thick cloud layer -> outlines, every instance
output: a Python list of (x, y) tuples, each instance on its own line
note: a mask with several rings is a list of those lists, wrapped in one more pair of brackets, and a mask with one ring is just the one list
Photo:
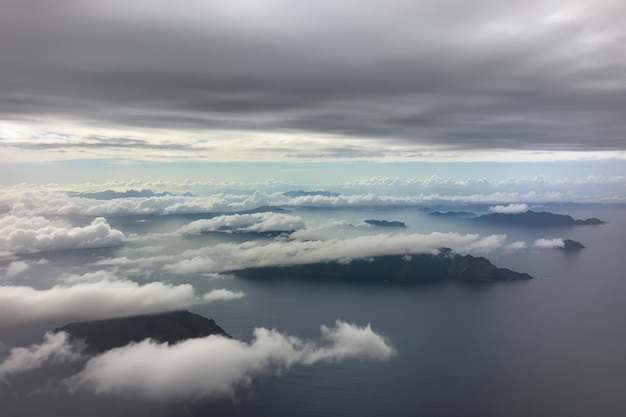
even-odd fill
[(190, 284), (174, 285), (157, 282), (142, 284), (119, 278), (107, 272), (98, 272), (77, 276), (65, 276), (61, 283), (49, 289), (40, 290), (27, 286), (0, 286), (0, 327), (12, 327), (41, 322), (79, 321), (162, 312), (188, 308), (192, 306), (220, 300), (231, 300), (241, 298), (243, 293), (220, 289), (214, 290), (203, 295), (198, 294)]
[(34, 217), (24, 218), (10, 215), (0, 219), (0, 250), (11, 253), (26, 253), (61, 250), (109, 247), (123, 245), (125, 238), (122, 232), (111, 228), (106, 219), (101, 217), (94, 219), (91, 224), (83, 227), (66, 228), (53, 225), (52, 222), (42, 217)]
[(247, 385), (253, 376), (273, 372), (299, 364), (311, 365), (323, 361), (338, 361), (354, 358), (388, 360), (396, 352), (388, 340), (374, 332), (369, 325), (360, 327), (337, 320), (335, 328), (322, 327), (323, 346), (264, 328), (254, 329), (254, 339), (249, 343), (217, 336), (211, 336), (199, 339), (190, 339), (172, 346), (156, 343), (148, 340), (109, 351), (90, 360), (83, 371), (67, 381), (72, 390), (87, 389), (103, 394), (116, 394), (137, 396), (154, 399), (187, 398), (233, 395), (237, 388)]
[(299, 217), (281, 213), (265, 212), (267, 213), (240, 214), (219, 216), (211, 219), (203, 219), (192, 222), (177, 230), (180, 234), (196, 234), (206, 232), (228, 232), (251, 233), (290, 232), (306, 227), (304, 221)]
[[(128, 150), (140, 150), (143, 158), (161, 151), (169, 156), (207, 158), (224, 155), (214, 150), (226, 141), (232, 143), (230, 156), (234, 161), (244, 149), (254, 150), (257, 158), (272, 151), (275, 158), (375, 158), (390, 154), (402, 157), (429, 157), (430, 145), (451, 151), (451, 157), (464, 157), (458, 149), (624, 150), (624, 67), (619, 57), (625, 56), (623, 18), (626, 8), (620, 0), (604, 0), (591, 3), (581, 0), (524, 1), (513, 5), (491, 0), (465, 2), (394, 0), (387, 3), (321, 0), (305, 5), (282, 0), (249, 2), (238, 0), (187, 3), (182, 8), (178, 2), (111, 2), (62, 0), (53, 5), (34, 0), (5, 0), (0, 21), (2, 67), (0, 71), (0, 113), (25, 124), (26, 135), (5, 133), (5, 142), (20, 149), (48, 152), (75, 151), (99, 153), (112, 150), (128, 155)], [(81, 121), (97, 134), (80, 130), (73, 136), (62, 133), (68, 119)], [(42, 126), (57, 119), (60, 131), (52, 132)]]

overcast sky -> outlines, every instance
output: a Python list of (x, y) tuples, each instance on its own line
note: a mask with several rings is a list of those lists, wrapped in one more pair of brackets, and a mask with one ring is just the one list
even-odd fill
[(450, 1), (393, 0), (384, 2), (341, 0), (294, 1), (278, 0), (153, 1), (3, 0), (0, 6), (0, 119), (4, 159), (37, 160), (129, 156), (141, 159), (192, 159), (213, 161), (368, 160), (428, 160), (432, 158), (498, 160), (503, 153), (512, 159), (581, 157), (624, 158), (626, 130), (626, 3), (622, 1), (544, 1), (504, 2), (496, 0)]

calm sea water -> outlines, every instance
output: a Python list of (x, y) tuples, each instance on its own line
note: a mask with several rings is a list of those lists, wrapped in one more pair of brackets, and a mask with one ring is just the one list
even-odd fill
[[(626, 316), (626, 274), (622, 263), (626, 237), (626, 216), (619, 210), (595, 210), (591, 213), (568, 211), (576, 217), (598, 216), (611, 222), (604, 226), (549, 229), (479, 230), (463, 222), (424, 225), (414, 211), (393, 212), (391, 220), (404, 220), (422, 233), (429, 229), (489, 233), (507, 233), (511, 241), (558, 237), (582, 241), (588, 247), (580, 252), (569, 253), (555, 249), (529, 249), (515, 254), (495, 253), (488, 256), (494, 263), (541, 277), (528, 282), (485, 284), (444, 283), (433, 285), (360, 285), (341, 283), (319, 283), (294, 279), (266, 282), (238, 279), (227, 285), (247, 292), (248, 296), (236, 304), (213, 305), (197, 308), (197, 312), (214, 318), (236, 337), (249, 338), (252, 328), (258, 326), (273, 327), (302, 337), (319, 338), (319, 324), (331, 325), (337, 319), (363, 324), (369, 323), (393, 342), (399, 354), (387, 362), (347, 361), (336, 364), (294, 367), (282, 376), (260, 379), (235, 407), (234, 413), (239, 415), (412, 416), (622, 416), (626, 411), (624, 396), (626, 389), (626, 334), (623, 321)], [(379, 213), (377, 218), (389, 218), (390, 213)], [(363, 213), (351, 213), (347, 216), (363, 217)]]
[[(414, 209), (352, 210), (297, 210), (292, 213), (303, 217), (310, 228), (324, 224), (331, 218), (357, 223), (369, 218), (404, 221), (409, 227), (401, 230), (373, 229), (364, 233), (428, 233), (432, 231), (490, 234), (507, 234), (509, 243), (522, 239), (530, 244), (537, 238), (568, 238), (583, 242), (588, 248), (574, 253), (553, 249), (530, 248), (517, 252), (495, 251), (486, 255), (495, 264), (539, 277), (528, 282), (463, 284), (450, 282), (424, 285), (366, 284), (290, 279), (261, 280), (237, 279), (216, 282), (200, 275), (168, 276), (154, 270), (154, 277), (176, 283), (190, 282), (201, 292), (222, 287), (247, 293), (242, 300), (196, 307), (192, 311), (215, 319), (229, 334), (248, 341), (255, 327), (273, 328), (302, 338), (319, 340), (321, 324), (332, 326), (337, 319), (364, 325), (370, 323), (373, 329), (389, 338), (399, 353), (386, 362), (352, 360), (309, 366), (295, 366), (279, 375), (259, 377), (231, 403), (216, 411), (212, 404), (196, 404), (190, 407), (171, 406), (171, 415), (200, 416), (216, 415), (269, 416), (444, 416), (520, 417), (623, 416), (626, 412), (626, 333), (623, 328), (626, 315), (626, 276), (623, 257), (626, 244), (626, 213), (618, 208), (581, 208), (565, 211), (577, 218), (596, 216), (611, 222), (605, 225), (549, 229), (479, 227), (469, 222), (434, 220)], [(50, 262), (42, 266), (38, 277), (34, 266), (31, 286), (49, 287), (62, 272), (82, 273), (81, 267), (101, 257), (130, 256), (134, 245), (165, 246), (164, 252), (211, 245), (226, 239), (244, 240), (251, 237), (205, 235), (186, 237), (166, 237), (132, 243), (126, 248), (98, 251), (78, 251), (46, 255)], [(110, 218), (109, 222), (127, 234), (168, 233), (194, 219), (187, 217), (164, 216), (138, 222), (138, 218)], [(25, 338), (34, 343), (45, 329), (34, 329), (30, 333), (17, 335), (10, 342)], [(333, 230), (335, 236), (345, 237), (360, 234), (363, 230)]]

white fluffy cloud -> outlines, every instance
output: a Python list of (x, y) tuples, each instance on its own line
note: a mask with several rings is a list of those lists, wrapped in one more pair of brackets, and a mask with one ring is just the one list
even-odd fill
[(291, 231), (299, 230), (305, 227), (304, 221), (299, 217), (282, 213), (266, 212), (264, 213), (241, 214), (217, 216), (211, 219), (202, 219), (194, 221), (178, 229), (178, 233), (187, 234), (196, 234), (204, 232), (228, 232), (261, 233)]
[(190, 284), (171, 285), (160, 282), (152, 282), (141, 285), (135, 282), (118, 278), (108, 272), (98, 272), (77, 276), (65, 276), (62, 282), (49, 289), (40, 290), (26, 286), (0, 286), (0, 327), (14, 326), (45, 321), (76, 321), (127, 316), (176, 310), (219, 300), (231, 300), (243, 297), (243, 293), (219, 289), (200, 296)]
[(103, 394), (137, 395), (146, 398), (194, 398), (233, 395), (237, 388), (245, 387), (255, 375), (269, 373), (288, 368), (295, 364), (311, 365), (321, 361), (338, 361), (351, 358), (386, 360), (396, 353), (388, 340), (373, 331), (369, 325), (361, 327), (337, 320), (335, 328), (322, 327), (322, 345), (263, 328), (255, 328), (253, 340), (249, 343), (217, 336), (186, 340), (174, 345), (156, 343), (149, 340), (108, 351), (91, 359), (80, 373), (66, 380), (72, 390), (86, 389)]
[(24, 272), (29, 269), (30, 269), (31, 265), (29, 262), (23, 261), (14, 261), (9, 264), (6, 269), (4, 273), (4, 278), (11, 278)]
[(222, 288), (220, 289), (214, 289), (207, 293), (202, 297), (205, 301), (209, 302), (220, 301), (224, 301), (237, 300), (242, 298), (246, 295), (241, 291), (235, 292)]
[(533, 244), (534, 247), (543, 248), (561, 248), (565, 246), (565, 244), (562, 238), (558, 238), (548, 239), (543, 238), (541, 239), (537, 239)]
[(521, 250), (527, 248), (528, 244), (524, 241), (516, 241), (506, 246), (506, 249), (509, 251), (514, 251)]
[(46, 251), (107, 247), (123, 245), (125, 239), (124, 234), (120, 231), (111, 228), (105, 218), (99, 217), (93, 220), (91, 224), (83, 227), (62, 227), (54, 225), (50, 220), (42, 217), (19, 217), (10, 215), (0, 219), (0, 247), (4, 251), (11, 253), (28, 253)]
[(427, 234), (400, 234), (396, 235), (382, 234), (357, 237), (353, 238), (310, 241), (274, 241), (269, 243), (250, 241), (238, 244), (232, 243), (220, 244), (210, 247), (183, 252), (183, 260), (163, 266), (165, 271), (182, 274), (205, 272), (216, 272), (240, 269), (250, 267), (303, 264), (332, 261), (346, 261), (385, 255), (405, 255), (425, 253), (437, 254), (441, 247), (448, 247), (457, 252), (470, 252), (474, 251), (485, 252), (505, 246), (506, 235), (492, 235), (484, 237), (477, 234), (435, 233)]
[(490, 212), (497, 213), (516, 214), (525, 212), (529, 210), (528, 204), (510, 204), (508, 205), (498, 205), (490, 207), (489, 210)]
[(9, 355), (0, 365), (0, 379), (11, 374), (22, 372), (38, 368), (47, 363), (74, 361), (82, 357), (82, 348), (79, 344), (70, 343), (68, 334), (64, 332), (55, 333), (49, 332), (44, 336), (44, 342), (39, 345), (32, 345), (29, 347), (19, 347), (11, 349)]

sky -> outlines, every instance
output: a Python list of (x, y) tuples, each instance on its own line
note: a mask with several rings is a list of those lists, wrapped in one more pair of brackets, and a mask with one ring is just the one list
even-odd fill
[[(625, 168), (626, 32), (621, 22), (626, 6), (623, 1), (530, 1), (515, 3), (487, 0), (465, 2), (397, 0), (387, 2), (355, 1), (195, 1), (129, 2), (3, 0), (0, 15), (0, 125), (0, 159), (7, 170), (4, 183), (45, 181), (42, 175), (33, 175), (35, 165), (45, 169), (47, 178), (63, 182), (64, 171), (82, 170), (96, 182), (113, 171), (130, 178), (135, 167), (151, 164), (150, 176), (169, 168), (190, 167), (191, 176), (199, 177), (196, 164), (207, 164), (210, 171), (222, 171), (222, 164), (235, 163), (251, 177), (261, 164), (275, 170), (275, 164), (305, 165), (355, 163), (386, 164), (380, 175), (403, 175), (399, 163), (420, 167), (418, 171), (438, 170), (433, 163), (446, 162), (448, 171), (466, 175), (461, 168), (468, 163), (480, 171), (481, 163), (502, 163), (584, 161), (611, 171)], [(571, 176), (578, 172), (574, 164), (559, 166)], [(283, 166), (274, 176), (290, 177)]]
[[(29, 389), (18, 388), (24, 372), (45, 400), (38, 405), (47, 415), (57, 393), (40, 389), (36, 371), (67, 364), (74, 369), (56, 382), (76, 411), (65, 415), (84, 415), (80, 404), (131, 393), (141, 400), (229, 397), (260, 375), (281, 374), (293, 366), (358, 359), (386, 361), (399, 354), (384, 332), (365, 323), (320, 323), (319, 342), (259, 326), (244, 340), (211, 337), (189, 340), (173, 346), (147, 341), (90, 357), (64, 335), (41, 332), (67, 322), (144, 314), (225, 303), (234, 306), (256, 296), (240, 290), (231, 273), (241, 268), (328, 262), (343, 262), (385, 255), (435, 254), (444, 246), (460, 254), (518, 253), (525, 255), (565, 246), (563, 235), (522, 236), (454, 230), (434, 231), (409, 226), (406, 231), (379, 231), (355, 216), (375, 210), (408, 209), (412, 220), (426, 206), (474, 205), (480, 212), (515, 213), (548, 207), (564, 210), (564, 203), (626, 203), (626, 2), (619, 0), (531, 0), (520, 2), (493, 0), (217, 0), (107, 1), (85, 0), (0, 0), (0, 332), (0, 403), (9, 399), (26, 408)], [(116, 197), (98, 198), (84, 193), (118, 191)], [(325, 190), (331, 192), (289, 195), (290, 190)], [(287, 207), (294, 212), (263, 211), (267, 206)], [(124, 193), (142, 189), (138, 197)]]

